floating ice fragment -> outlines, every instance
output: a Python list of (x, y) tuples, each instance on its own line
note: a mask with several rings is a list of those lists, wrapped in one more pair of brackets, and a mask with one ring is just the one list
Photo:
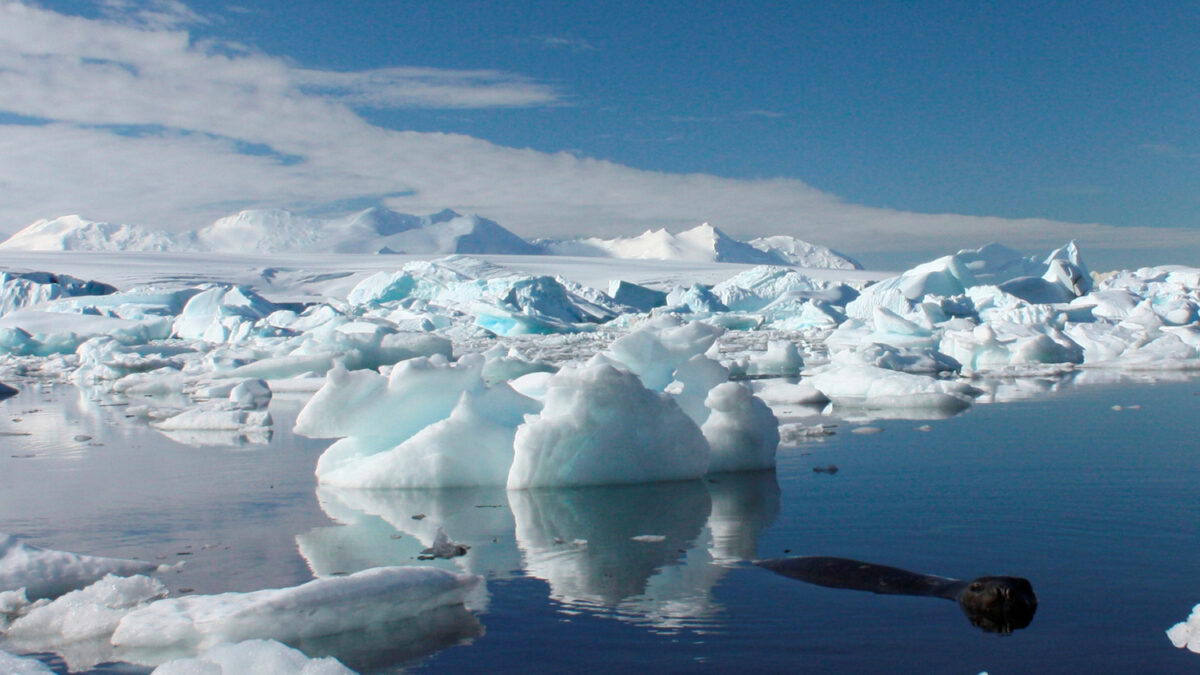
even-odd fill
[(1168, 638), (1176, 648), (1185, 648), (1192, 652), (1200, 654), (1200, 603), (1193, 608), (1188, 618), (1184, 621), (1176, 624), (1166, 631)]
[(109, 574), (126, 576), (154, 571), (158, 566), (154, 563), (132, 560), (89, 556), (66, 552), (39, 548), (19, 541), (13, 536), (0, 533), (0, 592), (24, 589), (29, 600), (56, 597), (70, 591), (84, 587)]
[(422, 558), (452, 558), (465, 555), (470, 547), (456, 542), (451, 541), (442, 528), (439, 527), (432, 546), (422, 551)]
[(469, 591), (480, 583), (481, 577), (427, 567), (382, 567), (369, 569), (347, 576), (314, 580), (296, 587), (206, 596), (197, 595), (161, 600), (126, 615), (113, 633), (112, 644), (120, 649), (156, 651), (176, 650), (195, 653), (209, 649), (220, 643), (257, 639), (291, 641), (343, 632), (376, 624), (414, 617), (438, 607), (461, 604)]

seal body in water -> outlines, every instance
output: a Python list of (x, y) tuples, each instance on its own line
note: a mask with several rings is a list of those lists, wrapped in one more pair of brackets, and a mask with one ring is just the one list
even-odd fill
[(807, 556), (759, 560), (755, 564), (787, 577), (826, 587), (868, 591), (885, 594), (938, 597), (956, 601), (974, 625), (988, 632), (1007, 633), (1028, 626), (1036, 610), (1037, 600), (1030, 582), (1024, 578), (1007, 576), (987, 576), (968, 581), (917, 573), (893, 567), (836, 557)]

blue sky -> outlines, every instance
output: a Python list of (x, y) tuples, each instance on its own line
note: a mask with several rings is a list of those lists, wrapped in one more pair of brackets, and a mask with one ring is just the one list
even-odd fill
[[(120, 76), (118, 85), (82, 92), (93, 99), (120, 94), (122, 101), (94, 101), (81, 112), (63, 113), (64, 97), (51, 90), (12, 104), (0, 95), (0, 119), (48, 122), (41, 139), (69, 137), (95, 155), (146, 169), (120, 196), (119, 184), (96, 190), (82, 171), (72, 197), (41, 188), (44, 209), (75, 208), (94, 218), (183, 227), (239, 207), (276, 206), (299, 209), (380, 201), (401, 210), (475, 209), (528, 237), (571, 232), (629, 234), (651, 226), (678, 229), (706, 219), (737, 235), (785, 233), (861, 252), (930, 252), (943, 240), (950, 249), (991, 237), (1026, 249), (1076, 235), (1089, 247), (1183, 251), (1200, 244), (1200, 137), (1196, 114), (1200, 107), (1200, 6), (1192, 3), (1042, 2), (1001, 3), (393, 2), (141, 2), (110, 0), (103, 2), (41, 2), (33, 22), (49, 31), (63, 21), (81, 36), (78, 50), (63, 48), (54, 56), (81, 66), (58, 85)], [(10, 72), (29, 67), (28, 79), (0, 83), (27, 89), (40, 53), (14, 28), (7, 41)], [(120, 42), (147, 36), (149, 46), (110, 58), (86, 45), (88, 32)], [(0, 230), (16, 230), (22, 217), (54, 217), (0, 196)], [(157, 178), (173, 156), (195, 168), (170, 185)], [(235, 109), (196, 111), (207, 100), (218, 106), (262, 86)], [(152, 79), (147, 74), (156, 58), (179, 66)], [(274, 162), (247, 165), (248, 148)], [(959, 214), (977, 219), (919, 218), (918, 214)], [(133, 77), (94, 71), (117, 64)], [(166, 94), (179, 101), (151, 115)], [(241, 172), (263, 182), (248, 190)], [(135, 110), (130, 99), (159, 101)], [(452, 169), (435, 163), (448, 155), (457, 163)], [(373, 137), (383, 158), (369, 157)]]

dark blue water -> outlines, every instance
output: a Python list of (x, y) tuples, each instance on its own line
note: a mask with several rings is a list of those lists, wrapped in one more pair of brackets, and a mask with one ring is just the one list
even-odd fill
[[(1196, 672), (1200, 656), (1173, 648), (1163, 633), (1200, 602), (1200, 455), (1193, 421), (1200, 416), (1200, 381), (1065, 388), (1033, 400), (978, 406), (962, 416), (937, 421), (883, 420), (878, 435), (839, 434), (781, 452), (777, 472), (662, 485), (507, 493), (502, 490), (374, 492), (315, 490), (310, 469), (320, 446), (280, 431), (269, 446), (186, 447), (121, 423), (67, 395), (0, 402), (1, 432), (37, 423), (29, 436), (0, 438), (0, 531), (28, 534), (38, 544), (88, 553), (189, 560), (167, 585), (205, 593), (293, 585), (309, 578), (382, 564), (411, 564), (438, 527), (472, 548), (466, 557), (438, 563), (486, 576), (487, 596), (475, 599), (475, 617), (447, 616), (429, 630), (400, 626), (303, 647), (311, 653), (333, 653), (364, 672), (391, 672), (401, 668), (504, 672), (606, 672), (616, 670), (861, 673)], [(981, 632), (950, 601), (829, 589), (791, 580), (737, 561), (785, 555), (842, 556), (963, 579), (994, 573), (1027, 577), (1039, 596), (1038, 612), (1029, 627), (1005, 636)], [(89, 420), (97, 445), (66, 450), (79, 419)], [(833, 464), (836, 474), (812, 471)]]

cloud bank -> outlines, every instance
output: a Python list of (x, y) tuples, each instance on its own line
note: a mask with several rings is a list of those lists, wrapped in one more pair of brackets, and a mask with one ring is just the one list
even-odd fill
[(0, 228), (12, 232), (39, 218), (78, 212), (90, 218), (171, 229), (196, 228), (242, 208), (318, 209), (336, 203), (382, 203), (399, 210), (421, 213), (447, 208), (486, 215), (523, 236), (628, 235), (653, 227), (683, 228), (708, 220), (738, 237), (785, 233), (850, 252), (948, 250), (998, 240), (1018, 247), (1047, 248), (1074, 237), (1097, 249), (1200, 247), (1195, 231), (901, 212), (855, 205), (794, 179), (738, 180), (702, 174), (676, 174), (639, 170), (606, 161), (506, 147), (462, 135), (391, 130), (372, 125), (355, 111), (364, 108), (504, 108), (564, 105), (568, 97), (551, 86), (501, 71), (394, 68), (357, 72), (316, 71), (234, 45), (192, 39), (185, 26), (201, 19), (175, 1), (135, 5), (124, 0), (110, 0), (101, 19), (68, 16), (19, 2), (0, 0)]

